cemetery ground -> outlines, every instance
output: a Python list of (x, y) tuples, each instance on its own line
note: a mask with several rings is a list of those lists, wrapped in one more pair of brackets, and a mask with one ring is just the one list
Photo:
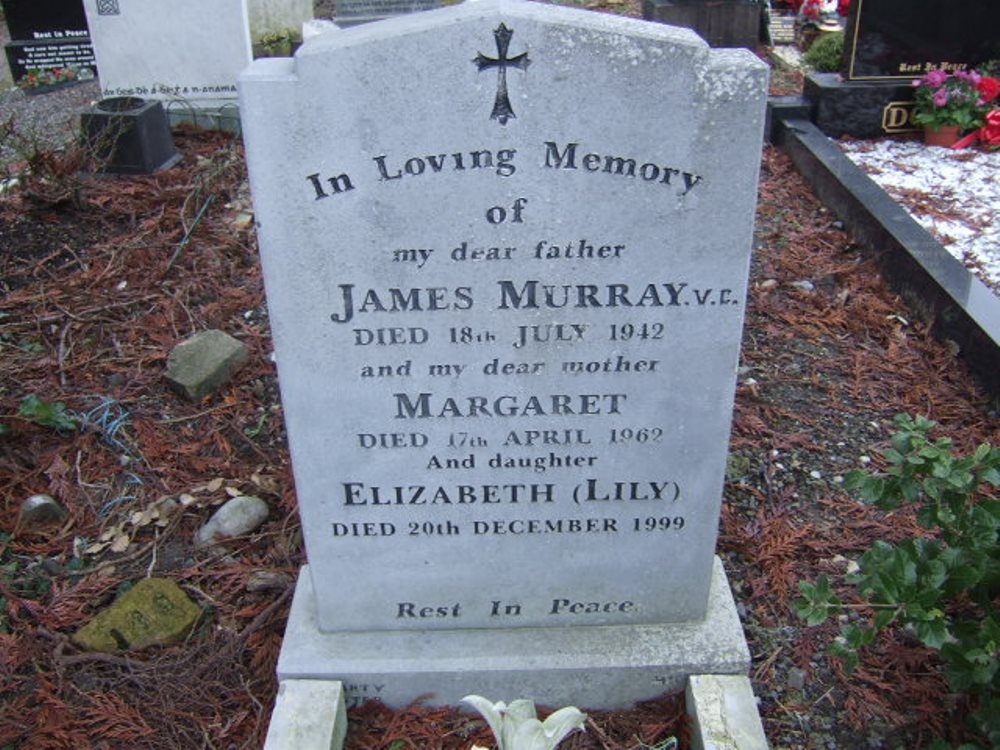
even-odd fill
[[(3, 245), (0, 320), (2, 421), (9, 431), (0, 444), (0, 472), (4, 501), (0, 526), (0, 680), (0, 748), (255, 747), (261, 743), (275, 690), (274, 667), (295, 572), (303, 558), (240, 149), (230, 136), (182, 131), (176, 139), (185, 159), (177, 168), (149, 177), (82, 181), (53, 154), (45, 173), (4, 194), (0, 206)], [(896, 539), (918, 531), (911, 515), (878, 513), (841, 489), (839, 477), (869, 460), (877, 467), (897, 412), (929, 415), (963, 452), (1000, 435), (995, 407), (976, 385), (948, 342), (939, 341), (882, 282), (873, 264), (812, 195), (784, 156), (768, 147), (763, 156), (755, 258), (719, 543), (754, 654), (752, 676), (770, 740), (775, 748), (920, 748), (934, 733), (959, 734), (962, 704), (949, 693), (932, 655), (903, 632), (891, 632), (866, 652), (852, 677), (825, 652), (836, 626), (806, 628), (790, 609), (798, 580), (841, 574), (874, 539)], [(132, 582), (150, 575), (174, 578), (203, 610), (201, 622), (183, 644), (118, 655), (81, 652), (67, 638)], [(191, 332), (220, 327), (248, 344), (252, 357), (231, 384), (198, 403), (186, 403), (169, 389), (162, 375), (169, 350)], [(429, 710), (386, 714), (370, 707), (355, 714), (360, 724), (383, 719), (376, 740), (355, 740), (354, 746), (468, 747), (473, 736), (484, 740), (481, 722)], [(258, 495), (268, 502), (271, 517), (256, 533), (196, 551), (192, 538), (214, 508), (234, 494)], [(566, 747), (632, 748), (664, 738), (670, 709), (612, 715), (603, 728), (567, 742)], [(32, 395), (65, 408), (75, 425), (40, 424), (18, 415), (20, 401)], [(68, 511), (45, 524), (18, 519), (20, 503), (37, 492), (51, 495)], [(215, 195), (200, 223), (194, 216)]]
[[(177, 167), (151, 177), (80, 179), (78, 153), (43, 150), (3, 163), (22, 180), (0, 197), (0, 438), (0, 748), (252, 748), (261, 746), (276, 688), (275, 665), (296, 572), (304, 559), (271, 348), (241, 148), (229, 135), (181, 130), (175, 137), (184, 159)], [(769, 739), (774, 748), (922, 748), (938, 733), (958, 742), (967, 705), (949, 691), (934, 655), (903, 630), (891, 630), (866, 650), (852, 675), (826, 651), (838, 624), (807, 628), (791, 609), (797, 582), (826, 574), (839, 580), (871, 543), (921, 533), (911, 513), (875, 511), (843, 488), (842, 478), (853, 468), (880, 468), (898, 412), (925, 415), (965, 454), (983, 441), (1000, 442), (997, 403), (977, 387), (952, 342), (942, 341), (882, 282), (868, 248), (857, 246), (780, 152), (764, 148), (754, 258), (719, 543), (754, 658), (751, 673)], [(81, 651), (68, 638), (133, 583), (149, 576), (172, 578), (203, 611), (196, 627), (182, 643), (115, 655)], [(351, 748), (462, 748), (490, 742), (484, 724), (472, 715), (422, 707), (391, 712), (370, 704), (352, 712)], [(167, 356), (178, 342), (204, 329), (222, 329), (247, 344), (251, 358), (231, 382), (195, 404), (180, 398), (163, 380)], [(666, 700), (634, 711), (595, 713), (586, 733), (565, 741), (563, 748), (642, 749), (684, 730), (676, 701)], [(236, 494), (265, 499), (271, 514), (256, 532), (198, 549), (193, 537), (215, 509)], [(43, 521), (20, 515), (21, 502), (37, 493), (52, 496), (66, 513)], [(22, 414), (24, 400), (34, 395), (40, 407)]]

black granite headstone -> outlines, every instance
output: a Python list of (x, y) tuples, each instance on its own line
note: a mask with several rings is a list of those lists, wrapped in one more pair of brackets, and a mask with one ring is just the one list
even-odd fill
[(762, 38), (762, 27), (764, 23), (764, 6), (756, 0), (643, 0), (642, 6), (644, 19), (693, 29), (713, 47), (756, 47)]
[(82, 0), (0, 0), (12, 41), (4, 46), (10, 69), (15, 81), (21, 82), (30, 71), (75, 68), (80, 70), (79, 79), (93, 78), (96, 73), (96, 65)]
[(953, 71), (973, 68), (989, 60), (1000, 58), (1000, 0), (854, 0), (850, 16), (844, 62), (845, 72), (849, 80), (872, 80), (915, 79), (934, 67)]
[(76, 68), (81, 70), (78, 79), (84, 80), (93, 78), (96, 74), (96, 65), (94, 53), (89, 37), (85, 37), (81, 40), (63, 41), (45, 41), (39, 42), (21, 41), (8, 43), (5, 47), (9, 67), (15, 81), (21, 81), (31, 70), (50, 70), (66, 68)]
[(86, 17), (82, 0), (2, 0), (8, 28), (12, 39), (16, 41), (71, 41), (89, 38)]

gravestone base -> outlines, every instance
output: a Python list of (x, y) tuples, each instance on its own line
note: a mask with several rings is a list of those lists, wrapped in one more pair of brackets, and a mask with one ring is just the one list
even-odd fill
[(912, 122), (913, 104), (913, 89), (909, 81), (845, 81), (836, 73), (812, 73), (806, 77), (803, 94), (811, 103), (814, 109), (814, 123), (828, 136), (838, 138), (846, 135), (858, 138), (879, 138), (891, 134), (920, 131), (919, 127)]
[(751, 658), (721, 561), (715, 558), (706, 617), (703, 621), (644, 625), (586, 626), (539, 628), (358, 632), (320, 632), (317, 625), (314, 591), (306, 565), (300, 573), (277, 667), (278, 680), (305, 679), (340, 680), (344, 685), (349, 706), (373, 697), (392, 707), (402, 707), (425, 695), (429, 705), (455, 705), (467, 694), (480, 694), (499, 701), (529, 696), (539, 704), (553, 706), (574, 705), (595, 709), (624, 708), (665, 693), (682, 691), (690, 674), (747, 674)]

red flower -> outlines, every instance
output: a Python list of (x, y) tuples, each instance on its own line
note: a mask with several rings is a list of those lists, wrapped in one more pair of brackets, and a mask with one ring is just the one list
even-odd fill
[(851, 0), (838, 0), (838, 5), (837, 10), (838, 14), (845, 17), (849, 14), (851, 5)]
[(805, 3), (801, 6), (800, 11), (804, 17), (810, 20), (815, 21), (820, 19), (822, 12), (822, 0), (805, 0)]
[(983, 77), (979, 82), (976, 87), (981, 96), (983, 102), (990, 102), (996, 99), (1000, 93), (1000, 80), (992, 77)]
[(980, 139), (984, 145), (991, 146), (1000, 146), (1000, 110), (992, 110), (986, 117), (986, 124), (980, 131)]

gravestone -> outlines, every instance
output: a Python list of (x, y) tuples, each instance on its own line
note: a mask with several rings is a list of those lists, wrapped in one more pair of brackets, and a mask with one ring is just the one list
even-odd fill
[(76, 39), (85, 39), (89, 36), (82, 0), (47, 0), (43, 2), (36, 0), (4, 0), (3, 7), (6, 22), (12, 39), (24, 41), (46, 41)]
[(83, 0), (97, 58), (102, 95), (106, 97), (135, 97), (163, 101), (168, 111), (216, 110), (237, 103), (236, 78), (251, 59), (246, 0), (212, 0), (211, 4), (199, 0)]
[(816, 105), (816, 125), (830, 136), (878, 137), (889, 134), (921, 130), (912, 120), (913, 98), (911, 82), (935, 67), (951, 71), (972, 69), (988, 61), (1000, 58), (1000, 4), (995, 0), (969, 0), (958, 7), (950, 0), (853, 0), (848, 20), (843, 61), (843, 74), (812, 74), (806, 78), (803, 94)]
[(273, 336), (309, 565), (300, 575), (278, 668), (280, 678), (343, 679), (350, 702), (373, 696), (398, 706), (433, 692), (432, 702), (453, 703), (469, 692), (510, 697), (527, 694), (546, 704), (623, 705), (679, 687), (688, 673), (746, 671), (748, 654), (725, 578), (714, 554), (745, 298), (766, 92), (766, 67), (746, 50), (713, 50), (690, 30), (519, 0), (486, 0), (351, 28), (307, 41), (293, 59), (258, 59), (241, 77), (241, 108)]
[(791, 13), (768, 12), (768, 29), (771, 45), (793, 45), (797, 41), (796, 16)]
[(847, 40), (844, 53), (846, 75), (849, 80), (902, 80), (908, 82), (935, 68), (952, 71), (966, 70), (991, 60), (1000, 59), (1000, 4), (992, 0), (963, 0), (960, 9), (950, 0), (855, 0), (850, 16)]
[(407, 14), (439, 8), (443, 4), (441, 0), (339, 0), (336, 4), (336, 20), (339, 26), (344, 27)]
[(293, 34), (301, 38), (302, 25), (313, 18), (313, 0), (248, 0), (248, 13), (251, 39), (255, 44), (265, 36), (278, 34)]
[(82, 0), (51, 0), (42, 4), (36, 0), (5, 0), (3, 4), (5, 18), (12, 41), (4, 46), (14, 81), (20, 81), (30, 70), (49, 70), (67, 68), (75, 68), (82, 73), (81, 79), (92, 78), (96, 71), (94, 55), (89, 36)]
[(755, 47), (760, 42), (762, 22), (764, 15), (764, 3), (754, 0), (642, 0), (643, 18), (664, 23), (693, 29), (713, 47)]

